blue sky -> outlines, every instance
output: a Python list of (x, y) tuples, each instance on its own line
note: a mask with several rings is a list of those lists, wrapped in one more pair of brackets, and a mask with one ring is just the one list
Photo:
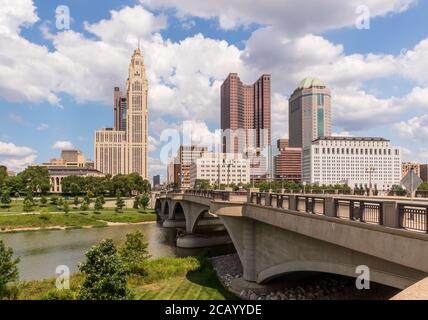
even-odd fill
[[(403, 146), (406, 160), (428, 162), (428, 149), (422, 135), (427, 134), (428, 78), (426, 71), (428, 54), (428, 1), (394, 0), (367, 0), (372, 13), (369, 30), (358, 30), (354, 26), (356, 1), (337, 1), (335, 8), (314, 8), (317, 19), (295, 17), (287, 6), (295, 1), (266, 1), (264, 8), (254, 9), (250, 0), (244, 9), (241, 1), (225, 1), (227, 15), (216, 11), (214, 1), (206, 1), (204, 5), (192, 0), (184, 0), (177, 4), (170, 0), (65, 1), (24, 0), (14, 1), (0, 0), (13, 9), (14, 14), (0, 18), (0, 78), (0, 162), (18, 171), (30, 163), (40, 163), (58, 156), (59, 152), (53, 145), (71, 145), (83, 151), (87, 158), (93, 158), (93, 133), (98, 128), (113, 126), (112, 91), (114, 85), (124, 86), (130, 55), (140, 37), (148, 71), (150, 96), (149, 100), (151, 148), (150, 159), (150, 175), (158, 174), (165, 175), (165, 167), (159, 159), (161, 130), (170, 127), (179, 128), (183, 120), (190, 119), (197, 123), (195, 136), (202, 140), (209, 139), (219, 123), (219, 86), (229, 72), (239, 72), (245, 82), (253, 82), (262, 73), (272, 73), (272, 119), (275, 138), (288, 136), (287, 98), (302, 77), (308, 75), (320, 77), (333, 89), (333, 105), (334, 130), (336, 134), (390, 137), (393, 144)], [(68, 5), (72, 17), (71, 30), (55, 30), (55, 8), (60, 5)], [(294, 18), (298, 23), (286, 24)]]

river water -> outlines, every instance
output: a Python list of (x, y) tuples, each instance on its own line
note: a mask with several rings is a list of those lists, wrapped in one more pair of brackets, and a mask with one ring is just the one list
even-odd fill
[[(175, 246), (176, 238), (176, 229), (169, 229), (163, 228), (155, 223), (150, 224), (130, 225), (85, 229), (41, 231), (14, 233), (4, 234), (0, 234), (0, 239), (2, 239), (8, 247), (12, 247), (14, 251), (14, 255), (20, 257), (21, 260), (19, 266), (20, 280), (36, 280), (50, 278), (57, 276), (56, 271), (57, 266), (64, 265), (69, 267), (71, 273), (78, 271), (78, 264), (85, 260), (85, 252), (103, 239), (110, 238), (118, 245), (124, 242), (127, 233), (140, 230), (144, 233), (145, 238), (148, 243), (148, 248), (150, 255), (154, 258), (170, 256), (184, 256), (197, 255), (201, 253), (204, 249), (180, 249)], [(228, 253), (234, 250), (229, 246), (221, 246), (210, 251), (212, 255)]]

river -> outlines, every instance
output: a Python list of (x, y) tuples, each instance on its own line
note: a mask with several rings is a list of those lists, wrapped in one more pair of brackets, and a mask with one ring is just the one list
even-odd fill
[[(78, 263), (84, 261), (85, 257), (85, 252), (103, 239), (110, 238), (118, 245), (124, 242), (127, 233), (140, 230), (144, 233), (150, 255), (154, 258), (169, 256), (184, 256), (197, 255), (203, 251), (203, 249), (180, 249), (175, 246), (176, 236), (176, 229), (169, 229), (163, 228), (154, 222), (150, 224), (129, 225), (84, 229), (40, 231), (0, 234), (0, 238), (5, 242), (6, 246), (13, 248), (15, 256), (20, 257), (21, 260), (19, 266), (20, 280), (36, 280), (56, 277), (56, 266), (63, 265), (68, 266), (71, 273), (78, 271)], [(232, 246), (221, 246), (210, 250), (212, 255), (228, 253), (233, 251)]]

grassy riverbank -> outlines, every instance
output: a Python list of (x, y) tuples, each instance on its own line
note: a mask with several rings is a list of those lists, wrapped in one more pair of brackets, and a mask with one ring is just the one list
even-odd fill
[(0, 214), (0, 231), (9, 231), (32, 230), (52, 228), (71, 228), (94, 227), (100, 227), (107, 226), (109, 222), (118, 223), (139, 223), (143, 222), (156, 221), (156, 213), (152, 210), (148, 210), (144, 211), (135, 209), (124, 209), (123, 212), (117, 213), (112, 209), (106, 209), (99, 212), (95, 212), (91, 210), (83, 211), (74, 210), (67, 214), (61, 212), (35, 213), (26, 214), (22, 213), (10, 214)]
[[(236, 297), (225, 290), (219, 281), (216, 274), (211, 265), (207, 260), (202, 258), (189, 257), (187, 258), (161, 258), (147, 261), (145, 269), (147, 273), (143, 276), (131, 275), (128, 281), (129, 286), (135, 299), (140, 300), (212, 300), (236, 299)], [(71, 277), (70, 290), (57, 291), (55, 288), (55, 279), (39, 281), (22, 282), (18, 284), (18, 300), (59, 299), (57, 298), (72, 299), (76, 297), (83, 277), (79, 274), (75, 274)]]

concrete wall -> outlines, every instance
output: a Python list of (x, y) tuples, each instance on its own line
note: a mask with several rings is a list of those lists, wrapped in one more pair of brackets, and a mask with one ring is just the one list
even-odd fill
[(220, 215), (233, 241), (244, 267), (244, 279), (261, 283), (286, 273), (300, 271), (312, 271), (334, 273), (354, 277), (358, 276), (355, 268), (360, 265), (367, 265), (370, 269), (371, 281), (377, 282), (398, 288), (405, 288), (420, 280), (428, 275), (428, 255), (424, 254), (428, 252), (427, 236), (390, 228), (334, 218), (246, 204), (243, 209), (242, 216)]

